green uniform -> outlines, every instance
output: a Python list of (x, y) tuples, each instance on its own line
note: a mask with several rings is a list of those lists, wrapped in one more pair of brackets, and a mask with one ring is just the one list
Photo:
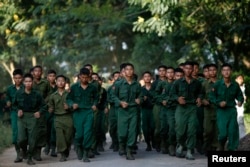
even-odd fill
[(68, 94), (68, 92), (64, 91), (62, 95), (57, 91), (51, 95), (50, 96), (48, 104), (49, 108), (53, 108), (53, 110), (55, 117), (54, 122), (56, 133), (57, 138), (56, 139), (57, 151), (61, 153), (65, 153), (69, 152), (71, 145), (72, 138), (73, 134), (73, 121), (72, 114), (70, 110), (65, 110), (64, 107), (64, 103), (66, 103), (66, 98)]
[[(18, 130), (17, 121), (18, 119), (16, 107), (15, 109), (13, 105), (16, 93), (18, 91), (15, 85), (12, 85), (8, 87), (6, 93), (6, 102), (11, 102), (11, 119), (12, 135), (12, 142), (13, 144), (17, 144)], [(22, 86), (19, 88), (21, 89), (24, 87)]]
[(210, 104), (206, 106), (204, 106), (204, 125), (203, 123), (204, 131), (204, 143), (203, 148), (206, 150), (204, 151), (215, 150), (218, 146), (218, 133), (216, 117), (216, 109), (214, 105), (212, 104), (210, 98), (209, 100), (209, 95), (213, 87), (214, 83), (214, 82), (208, 80), (202, 83), (202, 86), (204, 94), (204, 99), (205, 99), (210, 102)]
[[(148, 91), (144, 85), (141, 90), (141, 96), (142, 94), (143, 100), (141, 106), (141, 112), (142, 124), (142, 128), (145, 140), (145, 141), (150, 148), (152, 143), (153, 146), (154, 132), (154, 126), (153, 111), (153, 101), (152, 103), (153, 97), (153, 91), (151, 87)], [(145, 100), (144, 98), (145, 96), (146, 98)]]
[[(140, 85), (137, 81), (133, 80), (130, 85), (125, 79), (122, 79), (115, 83), (115, 84), (113, 88), (114, 93), (113, 94), (113, 98), (118, 111), (118, 137), (120, 150), (124, 150), (126, 145), (128, 150), (127, 151), (131, 153), (131, 150), (135, 143), (136, 142), (137, 128), (138, 105), (136, 104), (135, 99), (140, 98), (141, 100), (140, 92), (141, 94), (141, 87)], [(121, 100), (128, 103), (128, 107), (123, 109), (120, 105)]]
[[(48, 115), (48, 111), (46, 111), (46, 112), (42, 114), (40, 119), (37, 122), (37, 131), (39, 131), (38, 136), (39, 134), (38, 139), (39, 139), (36, 144), (37, 151), (36, 158), (38, 158), (39, 160), (41, 153), (41, 147), (44, 147), (46, 145), (47, 135), (47, 128), (46, 119), (46, 115)], [(50, 91), (50, 87), (49, 83), (46, 79), (42, 79), (38, 82), (33, 82), (33, 88), (39, 92), (42, 96), (46, 104), (48, 101), (48, 96)]]
[(168, 139), (167, 141), (169, 145), (174, 146), (176, 145), (176, 140), (175, 123), (175, 117), (176, 103), (172, 98), (171, 94), (170, 93), (171, 88), (172, 90), (173, 82), (166, 82), (163, 88), (162, 98), (162, 102), (164, 99), (167, 103), (166, 106), (163, 106), (162, 114), (163, 114), (166, 116), (161, 120), (165, 123), (161, 124), (166, 126), (161, 129), (165, 130), (166, 131), (162, 133), (168, 133)]
[(155, 80), (152, 84), (152, 90), (154, 91), (153, 108), (153, 116), (155, 125), (154, 126), (154, 137), (155, 147), (157, 151), (160, 151), (161, 143), (161, 137), (160, 133), (161, 127), (160, 116), (160, 112), (162, 107), (161, 103), (157, 102), (156, 97), (158, 97), (157, 92), (155, 91), (157, 87), (159, 82), (162, 82), (160, 81), (162, 80), (159, 79)]
[[(231, 81), (230, 85), (227, 87), (224, 82), (224, 80), (218, 80), (214, 85), (212, 90), (210, 94), (210, 100), (216, 105), (217, 121), (219, 134), (218, 135), (219, 144), (223, 147), (225, 143), (228, 138), (228, 150), (236, 150), (238, 146), (239, 142), (239, 132), (237, 120), (237, 111), (235, 106), (236, 104), (235, 99), (236, 99), (243, 104), (244, 100), (244, 98), (241, 90), (239, 86), (235, 81)], [(225, 107), (220, 107), (219, 103), (223, 101), (227, 102)]]
[(117, 150), (119, 145), (118, 138), (117, 133), (118, 135), (117, 128), (117, 117), (118, 119), (117, 107), (115, 107), (115, 104), (113, 99), (112, 98), (112, 93), (113, 89), (111, 88), (114, 88), (114, 83), (113, 85), (109, 87), (107, 92), (108, 94), (107, 101), (108, 99), (109, 107), (110, 107), (109, 110), (109, 131), (112, 141), (112, 145), (114, 149), (115, 147), (115, 150)]
[(190, 83), (187, 83), (187, 82), (185, 78), (181, 78), (181, 79), (175, 81), (171, 90), (170, 93), (173, 97), (173, 99), (177, 101), (180, 96), (181, 98), (181, 96), (185, 98), (186, 104), (182, 105), (181, 104), (177, 104), (176, 113), (175, 111), (176, 128), (176, 132), (177, 144), (181, 145), (182, 146), (186, 145), (189, 150), (194, 149), (196, 142), (196, 135), (197, 121), (197, 117), (196, 113), (197, 109), (196, 102), (197, 98), (202, 98), (201, 90), (202, 88), (201, 83), (197, 80), (192, 78)]
[(76, 129), (75, 136), (75, 144), (78, 150), (79, 149), (84, 149), (87, 151), (91, 148), (93, 141), (92, 142), (93, 124), (94, 115), (93, 113), (92, 106), (97, 106), (99, 99), (99, 95), (98, 91), (94, 85), (90, 84), (88, 85), (86, 89), (81, 88), (81, 83), (77, 83), (71, 86), (71, 90), (66, 99), (67, 103), (70, 107), (71, 109), (73, 104), (78, 104), (78, 109), (74, 110), (73, 115), (73, 120), (75, 131)]
[(41, 116), (40, 118), (36, 118), (34, 117), (34, 113), (39, 111), (42, 116), (46, 110), (46, 105), (40, 93), (33, 89), (31, 91), (29, 94), (25, 93), (25, 89), (21, 89), (16, 92), (16, 94), (13, 105), (17, 110), (22, 110), (23, 112), (23, 116), (19, 118), (18, 119), (18, 142), (21, 148), (25, 149), (28, 143), (29, 147), (28, 153), (29, 159), (33, 155), (36, 144), (39, 139), (40, 135), (39, 134), (39, 130), (36, 128), (40, 126), (40, 122)]

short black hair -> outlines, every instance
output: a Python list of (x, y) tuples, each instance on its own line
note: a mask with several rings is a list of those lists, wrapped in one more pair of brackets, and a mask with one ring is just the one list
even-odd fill
[(160, 65), (160, 67), (159, 65), (157, 69), (159, 70), (161, 68), (167, 69), (167, 66), (165, 65)]
[(224, 63), (221, 67), (222, 70), (224, 67), (230, 67), (228, 68), (232, 69), (232, 65), (228, 63)]
[(120, 71), (121, 71), (125, 68), (127, 63), (124, 63), (120, 64)]
[(89, 77), (90, 73), (90, 70), (84, 67), (80, 69), (79, 75), (88, 75)]
[(118, 71), (114, 71), (116, 72), (113, 72), (111, 76), (114, 77), (115, 74), (120, 74), (120, 72)]
[(184, 73), (183, 69), (182, 69), (178, 67), (179, 68), (175, 68), (174, 72), (177, 73), (177, 72)]
[(193, 63), (193, 67), (195, 65), (199, 66), (199, 63), (195, 61), (191, 62)]
[(208, 68), (212, 67), (216, 67), (214, 68), (218, 69), (218, 66), (216, 64), (212, 63), (210, 64), (209, 64)]
[(97, 73), (93, 73), (91, 74), (92, 76), (95, 75), (98, 77), (99, 77), (99, 74)]
[(15, 69), (12, 74), (14, 75), (12, 76), (19, 75), (23, 76), (23, 72), (22, 69)]
[(169, 66), (169, 68), (168, 66), (166, 70), (171, 69), (174, 71), (175, 69), (171, 66)]
[(32, 74), (28, 73), (26, 73), (25, 75), (24, 73), (23, 79), (27, 78), (31, 78), (33, 81), (33, 77)]
[(134, 65), (131, 63), (126, 63), (124, 67), (125, 68), (128, 66), (132, 67), (134, 70)]
[(41, 65), (37, 65), (35, 66), (34, 66), (32, 71), (37, 68), (41, 69), (42, 72), (43, 70), (43, 69)]
[(64, 78), (65, 82), (67, 79), (67, 77), (63, 75), (58, 75), (56, 76), (56, 80), (59, 78)]
[(52, 69), (51, 69), (49, 70), (48, 70), (47, 74), (55, 74), (56, 76), (56, 71)]
[(71, 83), (69, 78), (67, 76), (65, 82), (66, 80), (66, 83), (70, 84)]
[(210, 64), (206, 64), (203, 66), (203, 70), (206, 69), (208, 69)]
[(92, 70), (93, 68), (94, 67), (90, 64), (85, 64), (84, 67), (91, 67)]
[(185, 64), (186, 63), (181, 63), (177, 66), (184, 66)]
[(148, 75), (152, 76), (152, 73), (150, 71), (147, 71), (143, 72), (142, 76), (146, 75), (144, 74), (150, 74)]
[(189, 65), (194, 66), (194, 62), (190, 61), (186, 61), (184, 64), (184, 66)]

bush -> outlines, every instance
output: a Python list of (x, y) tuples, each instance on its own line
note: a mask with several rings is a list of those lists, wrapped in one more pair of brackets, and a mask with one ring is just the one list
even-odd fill
[(0, 126), (0, 133), (1, 131), (0, 140), (0, 153), (2, 153), (4, 149), (10, 147), (12, 144), (12, 131), (10, 125), (3, 125), (1, 121)]

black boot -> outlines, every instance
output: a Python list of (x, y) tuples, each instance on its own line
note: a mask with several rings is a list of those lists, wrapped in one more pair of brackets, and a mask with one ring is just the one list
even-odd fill
[(36, 161), (42, 161), (41, 154), (41, 148), (39, 147), (35, 149), (35, 155), (33, 156)]
[(135, 160), (135, 159), (130, 149), (128, 149), (126, 159), (129, 160)]
[(56, 148), (56, 146), (52, 146), (51, 150), (51, 154), (49, 154), (53, 157), (57, 157)]
[(89, 157), (89, 151), (90, 150), (86, 149), (85, 148), (83, 158), (83, 162), (90, 162)]
[(32, 159), (32, 156), (29, 156), (27, 162), (28, 165), (35, 165), (35, 163)]
[(83, 150), (81, 146), (77, 146), (79, 147), (76, 147), (76, 149), (78, 160), (82, 160), (83, 156)]
[(50, 145), (48, 144), (47, 143), (43, 151), (45, 154), (46, 155), (48, 155), (50, 151)]
[(22, 159), (20, 155), (20, 148), (17, 143), (16, 145), (15, 143), (15, 148), (17, 155), (17, 156), (14, 162), (17, 163), (22, 162)]
[(61, 157), (59, 161), (62, 162), (67, 161), (66, 156), (64, 152), (62, 152), (61, 155)]
[(120, 145), (119, 146), (119, 155), (121, 156), (126, 154), (124, 146)]

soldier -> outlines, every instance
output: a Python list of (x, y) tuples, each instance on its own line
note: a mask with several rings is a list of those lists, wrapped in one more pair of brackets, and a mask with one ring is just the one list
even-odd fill
[(224, 150), (225, 144), (228, 138), (228, 143), (227, 148), (228, 150), (233, 151), (237, 149), (239, 142), (239, 130), (237, 120), (237, 113), (235, 105), (236, 105), (235, 98), (237, 101), (237, 105), (240, 106), (244, 103), (244, 98), (241, 90), (239, 86), (239, 84), (232, 80), (231, 81), (232, 65), (226, 63), (222, 65), (221, 71), (223, 78), (215, 83), (210, 94), (210, 99), (212, 103), (216, 105), (217, 109), (216, 108), (217, 117), (218, 131), (219, 149), (220, 151)]
[(202, 84), (204, 95), (204, 99), (203, 97), (202, 103), (204, 106), (204, 143), (203, 147), (206, 155), (207, 151), (211, 151), (216, 150), (216, 149), (218, 146), (218, 132), (216, 120), (216, 110), (215, 106), (211, 103), (211, 99), (209, 99), (209, 95), (212, 89), (214, 84), (217, 80), (217, 65), (213, 64), (211, 64), (207, 66), (208, 68), (209, 80), (204, 81)]
[(118, 108), (118, 128), (119, 150), (119, 155), (124, 155), (125, 153), (125, 145), (127, 148), (127, 160), (133, 160), (135, 159), (132, 153), (132, 150), (136, 141), (137, 130), (137, 126), (138, 106), (140, 103), (141, 99), (140, 94), (141, 90), (139, 82), (133, 79), (134, 75), (134, 67), (131, 63), (126, 63), (124, 72), (125, 74), (124, 78), (120, 80), (121, 81), (115, 83), (115, 86), (111, 89), (114, 89), (113, 97), (115, 102), (115, 104)]
[(184, 77), (180, 79), (175, 81), (172, 88), (170, 92), (170, 94), (172, 94), (174, 100), (178, 102), (175, 114), (176, 126), (177, 147), (176, 152), (176, 156), (179, 157), (186, 157), (183, 153), (183, 147), (185, 143), (187, 147), (186, 159), (190, 160), (194, 160), (195, 159), (192, 154), (191, 151), (195, 146), (196, 135), (197, 121), (197, 114), (196, 116), (197, 106), (201, 106), (201, 100), (202, 96), (201, 91), (201, 83), (197, 80), (192, 77), (193, 66), (193, 62), (186, 62), (184, 68)]
[(41, 115), (46, 111), (46, 105), (40, 93), (33, 89), (32, 86), (33, 82), (33, 78), (31, 74), (25, 74), (23, 78), (24, 89), (19, 89), (16, 93), (15, 99), (13, 103), (15, 108), (17, 109), (18, 121), (18, 142), (20, 147), (21, 147), (24, 151), (27, 146), (27, 144), (29, 145), (28, 154), (28, 159), (27, 164), (29, 165), (33, 165), (35, 164), (32, 159), (32, 157), (34, 153), (37, 140), (37, 133), (36, 131), (37, 123), (40, 123), (38, 119), (41, 119)]
[(156, 90), (157, 86), (159, 89), (158, 84), (162, 81), (166, 82), (166, 68), (168, 68), (164, 65), (160, 65), (158, 68), (158, 72), (159, 78), (155, 80), (152, 84), (152, 89), (154, 92), (154, 96), (153, 105), (154, 103), (153, 110), (153, 114), (155, 126), (154, 133), (154, 140), (155, 146), (154, 146), (157, 152), (160, 152), (161, 150), (161, 140), (160, 129), (161, 125), (160, 118), (160, 113), (162, 105), (162, 103), (158, 101), (157, 100), (156, 98), (162, 93), (161, 90), (157, 91)]
[(151, 84), (152, 76), (151, 72), (147, 71), (143, 73), (143, 80), (145, 84), (146, 85), (142, 86), (142, 91), (141, 89), (143, 100), (141, 106), (142, 124), (143, 136), (144, 134), (145, 141), (147, 145), (146, 151), (152, 151), (152, 147), (154, 136), (154, 128), (153, 111), (153, 101), (152, 103), (153, 98), (152, 83)]
[[(42, 161), (41, 154), (41, 148), (45, 146), (46, 146), (47, 136), (46, 117), (48, 111), (40, 115), (41, 119), (37, 120), (37, 125), (36, 130), (37, 134), (36, 136), (38, 140), (36, 144), (36, 150), (34, 155), (34, 159), (38, 161)], [(40, 65), (36, 65), (30, 70), (32, 70), (31, 74), (32, 73), (34, 79), (33, 82), (33, 88), (37, 90), (42, 96), (44, 99), (46, 104), (48, 102), (48, 98), (50, 90), (50, 86), (48, 81), (46, 79), (42, 79), (43, 69)]]
[(66, 81), (66, 77), (63, 75), (60, 75), (56, 76), (56, 81), (57, 91), (52, 94), (49, 99), (48, 105), (50, 114), (52, 111), (55, 115), (54, 122), (56, 134), (56, 139), (57, 151), (62, 154), (61, 155), (60, 161), (62, 162), (67, 160), (66, 159), (69, 155), (71, 145), (73, 130), (73, 121), (72, 114), (70, 110), (68, 105), (66, 103), (66, 98), (68, 94), (68, 93), (65, 89)]
[(83, 159), (84, 162), (91, 162), (88, 158), (88, 153), (91, 148), (92, 144), (93, 122), (94, 117), (93, 113), (96, 112), (99, 99), (99, 94), (97, 88), (93, 85), (89, 83), (90, 71), (86, 68), (81, 68), (79, 76), (80, 82), (78, 82), (71, 86), (71, 90), (66, 99), (67, 99), (67, 103), (70, 108), (74, 110), (73, 115), (73, 119), (75, 130), (76, 130), (75, 135), (75, 143), (77, 154), (79, 160)]
[(112, 98), (112, 89), (114, 86), (114, 84), (119, 77), (120, 76), (120, 72), (117, 71), (112, 74), (112, 85), (108, 88), (107, 93), (108, 96), (107, 99), (109, 103), (109, 130), (110, 136), (112, 140), (112, 145), (111, 143), (110, 149), (113, 149), (114, 152), (118, 151), (119, 145), (117, 133), (117, 110), (115, 106), (114, 101)]
[[(7, 89), (6, 94), (6, 104), (9, 109), (10, 107), (11, 113), (11, 118), (12, 136), (12, 143), (14, 144), (16, 153), (17, 153), (17, 156), (14, 162), (16, 163), (21, 162), (22, 162), (22, 158), (20, 154), (20, 147), (18, 144), (17, 138), (18, 136), (18, 129), (17, 122), (18, 118), (17, 115), (17, 111), (14, 107), (13, 104), (15, 97), (16, 93), (18, 90), (23, 88), (22, 82), (23, 76), (23, 71), (20, 69), (15, 69), (13, 72), (13, 76), (14, 84), (10, 85)], [(25, 152), (24, 154), (26, 154), (26, 147), (23, 151)]]

